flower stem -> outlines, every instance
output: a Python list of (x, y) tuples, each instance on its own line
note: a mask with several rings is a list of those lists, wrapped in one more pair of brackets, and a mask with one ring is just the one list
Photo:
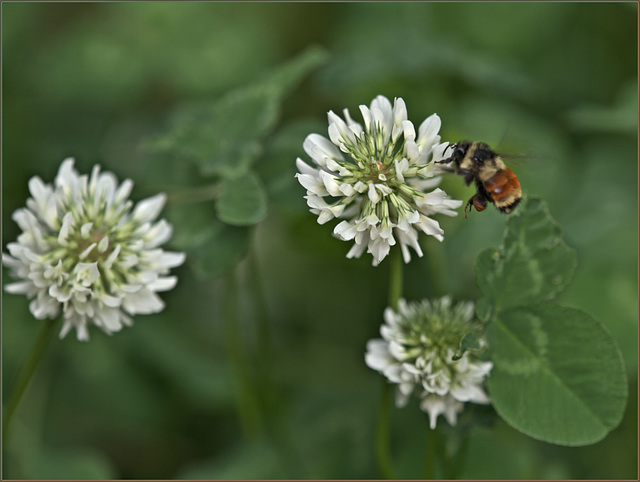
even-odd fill
[(392, 392), (392, 388), (390, 384), (385, 381), (382, 390), (380, 403), (378, 411), (378, 421), (376, 439), (376, 453), (379, 471), (385, 479), (394, 479), (390, 449), (389, 418), (389, 408)]
[(10, 423), (25, 391), (45, 350), (54, 328), (56, 320), (47, 320), (44, 325), (27, 361), (22, 368), (8, 403), (6, 411), (3, 418), (2, 437), (3, 450), (6, 447), (7, 437), (9, 430)]
[(256, 351), (259, 362), (255, 364), (258, 374), (258, 381), (261, 391), (261, 397), (266, 417), (269, 419), (275, 416), (279, 405), (278, 395), (274, 379), (274, 355), (272, 343), (272, 337), (268, 315), (268, 310), (265, 299), (264, 291), (261, 280), (255, 249), (249, 255), (247, 260), (250, 273), (248, 275), (252, 298), (256, 306), (255, 312), (257, 317), (256, 326), (258, 345)]
[(390, 258), (391, 263), (390, 268), (389, 304), (389, 306), (395, 310), (397, 310), (398, 301), (402, 297), (403, 285), (403, 260), (401, 256), (401, 252), (396, 249), (391, 254)]
[(435, 471), (436, 453), (440, 454), (440, 446), (439, 435), (436, 428), (432, 429), (428, 428), (427, 431), (427, 435), (425, 459), (424, 472), (424, 479), (430, 480), (435, 478)]
[(465, 434), (463, 437), (457, 450), (451, 458), (444, 459), (447, 461), (444, 477), (448, 479), (456, 479), (460, 478), (460, 475), (464, 469), (469, 446), (469, 434)]
[(429, 282), (435, 295), (443, 295), (451, 292), (450, 287), (450, 283), (443, 248), (441, 243), (431, 242), (425, 244), (424, 248), (426, 252), (425, 255), (424, 262), (427, 266), (426, 270)]
[[(284, 474), (288, 478), (304, 478), (305, 469), (302, 458), (298, 455), (298, 449), (291, 440), (287, 428), (283, 422), (282, 409), (285, 403), (276, 382), (273, 340), (268, 314), (269, 312), (262, 283), (256, 250), (252, 249), (248, 257), (249, 281), (252, 297), (256, 305), (257, 327), (257, 335), (258, 345), (256, 351), (258, 360), (256, 364), (257, 378), (257, 385), (261, 390), (261, 398), (267, 435), (269, 440), (273, 445)], [(255, 242), (251, 245), (256, 246)]]
[[(382, 390), (380, 403), (378, 413), (378, 421), (376, 439), (376, 455), (380, 472), (385, 479), (394, 479), (391, 456), (390, 443), (389, 416), (389, 408), (393, 393), (391, 385), (385, 381)], [(402, 295), (403, 283), (403, 262), (400, 251), (394, 250), (391, 254), (390, 259), (391, 263), (390, 268), (389, 301), (389, 306), (396, 310), (398, 302)]]
[(242, 321), (238, 315), (238, 282), (235, 269), (225, 280), (224, 313), (224, 332), (227, 351), (236, 388), (237, 404), (240, 419), (245, 435), (258, 435), (262, 430), (262, 420), (260, 407), (256, 395), (250, 367), (250, 362), (246, 351), (242, 333)]

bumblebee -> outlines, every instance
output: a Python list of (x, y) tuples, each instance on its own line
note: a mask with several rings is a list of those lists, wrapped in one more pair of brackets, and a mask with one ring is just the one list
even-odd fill
[(461, 141), (450, 146), (453, 150), (451, 157), (435, 162), (439, 164), (453, 164), (451, 171), (464, 177), (466, 186), (475, 181), (476, 193), (468, 201), (464, 209), (466, 219), (468, 209), (472, 206), (479, 212), (484, 210), (489, 202), (494, 204), (499, 211), (506, 214), (511, 213), (521, 200), (522, 194), (520, 184), (516, 176), (511, 169), (507, 168), (502, 158), (485, 143), (479, 142)]

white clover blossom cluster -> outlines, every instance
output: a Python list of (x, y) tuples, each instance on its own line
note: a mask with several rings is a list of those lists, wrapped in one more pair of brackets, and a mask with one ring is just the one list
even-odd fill
[[(465, 401), (488, 405), (489, 399), (482, 387), (483, 381), (493, 367), (493, 363), (476, 359), (471, 351), (467, 350), (459, 359), (454, 360), (454, 355), (458, 352), (461, 340), (467, 333), (477, 333), (478, 326), (472, 322), (474, 315), (474, 306), (472, 302), (461, 302), (453, 307), (449, 296), (430, 302), (426, 300), (419, 303), (408, 303), (403, 299), (399, 300), (397, 312), (390, 308), (386, 309), (384, 315), (385, 322), (380, 329), (382, 339), (369, 339), (365, 361), (369, 367), (383, 374), (390, 382), (398, 384), (396, 392), (396, 406), (401, 407), (406, 405), (411, 394), (416, 390), (421, 400), (421, 409), (428, 413), (431, 429), (435, 428), (438, 415), (443, 414), (451, 425), (457, 424), (457, 414), (463, 411)], [(480, 338), (481, 346), (486, 345), (484, 339)]]
[(44, 183), (37, 175), (29, 180), (29, 189), (32, 197), (27, 199), (26, 206), (15, 211), (12, 217), (22, 230), (16, 242), (6, 245), (10, 254), (3, 254), (2, 262), (18, 281), (4, 287), (8, 293), (24, 294), (31, 299), (30, 310), (37, 319), (56, 318), (62, 311), (63, 321), (60, 338), (64, 337), (72, 328), (76, 329), (78, 340), (89, 340), (88, 324), (94, 324), (109, 335), (132, 323), (130, 315), (156, 313), (165, 307), (156, 292), (172, 289), (177, 281), (176, 276), (166, 276), (171, 268), (181, 265), (185, 259), (185, 254), (165, 251), (159, 247), (170, 238), (173, 229), (164, 219), (154, 223), (167, 198), (163, 193), (141, 201), (132, 210), (133, 202), (127, 199), (134, 184), (128, 178), (119, 185), (116, 176), (95, 166), (90, 176), (77, 174), (73, 166), (75, 160), (68, 158), (62, 162), (53, 185)]
[(417, 135), (413, 124), (407, 118), (407, 111), (403, 98), (395, 98), (393, 106), (385, 96), (377, 96), (368, 107), (361, 104), (360, 109), (365, 127), (351, 118), (348, 109), (344, 109), (344, 120), (330, 110), (328, 114), (330, 140), (318, 134), (309, 134), (302, 146), (317, 167), (312, 167), (299, 158), (296, 162), (299, 172), (296, 176), (301, 185), (307, 189), (306, 199), (311, 212), (318, 215), (318, 223), (323, 224), (334, 218), (344, 219), (334, 228), (334, 233), (339, 239), (356, 241), (346, 257), (360, 257), (365, 250), (373, 255), (373, 266), (379, 264), (388, 254), (392, 246), (399, 242), (405, 263), (411, 261), (409, 246), (420, 256), (424, 255), (418, 243), (418, 230), (442, 241), (444, 232), (437, 221), (431, 218), (433, 214), (457, 215), (455, 209), (461, 206), (462, 201), (449, 199), (444, 191), (435, 187), (441, 182), (440, 169), (435, 161), (442, 159), (449, 143), (440, 143), (439, 131), (441, 122), (436, 114), (431, 115), (420, 125)]

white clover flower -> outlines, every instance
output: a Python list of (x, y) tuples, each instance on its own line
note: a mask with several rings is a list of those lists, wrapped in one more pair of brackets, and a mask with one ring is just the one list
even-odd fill
[[(453, 307), (448, 296), (432, 302), (425, 300), (420, 303), (408, 303), (402, 298), (398, 304), (398, 313), (388, 307), (384, 314), (385, 321), (380, 330), (383, 339), (372, 339), (367, 343), (366, 364), (371, 368), (383, 374), (389, 381), (398, 385), (396, 392), (396, 406), (405, 406), (411, 394), (416, 391), (421, 399), (421, 409), (429, 414), (430, 428), (435, 429), (438, 415), (443, 414), (451, 426), (457, 423), (457, 414), (463, 411), (464, 401), (488, 405), (489, 399), (482, 387), (483, 381), (493, 367), (492, 363), (477, 360), (471, 351), (465, 351), (459, 359), (454, 360), (454, 356), (458, 351), (462, 338), (469, 333), (477, 333), (480, 326), (472, 321), (474, 316), (474, 306), (472, 302), (462, 302)], [(484, 339), (480, 338), (481, 347), (485, 345)]]
[(185, 259), (185, 254), (165, 251), (158, 247), (170, 238), (173, 229), (165, 220), (155, 221), (166, 200), (164, 193), (141, 201), (132, 210), (133, 204), (128, 198), (134, 183), (127, 179), (119, 185), (114, 173), (100, 171), (100, 166), (95, 166), (90, 176), (78, 174), (73, 168), (74, 160), (69, 158), (62, 162), (53, 185), (44, 183), (37, 175), (29, 180), (29, 189), (32, 197), (27, 199), (26, 206), (15, 211), (12, 217), (22, 230), (16, 242), (6, 245), (10, 254), (3, 254), (2, 264), (10, 269), (13, 277), (20, 280), (5, 287), (8, 293), (24, 294), (32, 300), (29, 309), (37, 319), (56, 318), (62, 311), (63, 321), (60, 338), (64, 337), (72, 328), (76, 329), (78, 340), (89, 340), (88, 325), (92, 323), (109, 334), (133, 323), (129, 315), (156, 313), (165, 307), (156, 292), (172, 289), (177, 281), (176, 276), (166, 276), (171, 268), (181, 265)]
[(332, 112), (328, 113), (330, 140), (318, 134), (309, 134), (302, 146), (316, 166), (310, 166), (298, 157), (296, 162), (299, 172), (296, 176), (301, 185), (307, 190), (306, 200), (311, 212), (318, 215), (318, 223), (323, 224), (334, 218), (344, 219), (333, 230), (338, 238), (355, 242), (347, 257), (360, 257), (365, 250), (373, 255), (373, 265), (378, 265), (389, 253), (391, 247), (399, 242), (405, 263), (411, 261), (409, 246), (420, 256), (424, 255), (418, 243), (418, 230), (442, 241), (444, 232), (432, 214), (458, 215), (455, 209), (461, 206), (462, 201), (449, 199), (444, 191), (436, 187), (440, 182), (440, 168), (433, 162), (442, 159), (448, 143), (440, 143), (439, 131), (441, 122), (436, 113), (429, 117), (420, 125), (417, 136), (414, 126), (407, 118), (407, 111), (403, 98), (395, 98), (393, 106), (385, 96), (376, 96), (370, 107), (360, 106), (364, 127), (352, 119), (347, 109), (344, 110), (344, 120)]

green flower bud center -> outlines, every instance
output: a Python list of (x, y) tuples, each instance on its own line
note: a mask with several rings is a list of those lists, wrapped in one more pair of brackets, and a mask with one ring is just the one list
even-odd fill
[(460, 314), (460, 310), (454, 309), (440, 305), (428, 306), (423, 304), (411, 313), (406, 315), (401, 315), (400, 324), (403, 337), (402, 343), (411, 358), (404, 361), (413, 363), (419, 368), (424, 368), (430, 361), (432, 374), (442, 369), (453, 381), (456, 376), (455, 365), (457, 361), (452, 359), (452, 351), (455, 355), (459, 350), (462, 339), (469, 333), (479, 333), (481, 326), (478, 322), (470, 321)]

